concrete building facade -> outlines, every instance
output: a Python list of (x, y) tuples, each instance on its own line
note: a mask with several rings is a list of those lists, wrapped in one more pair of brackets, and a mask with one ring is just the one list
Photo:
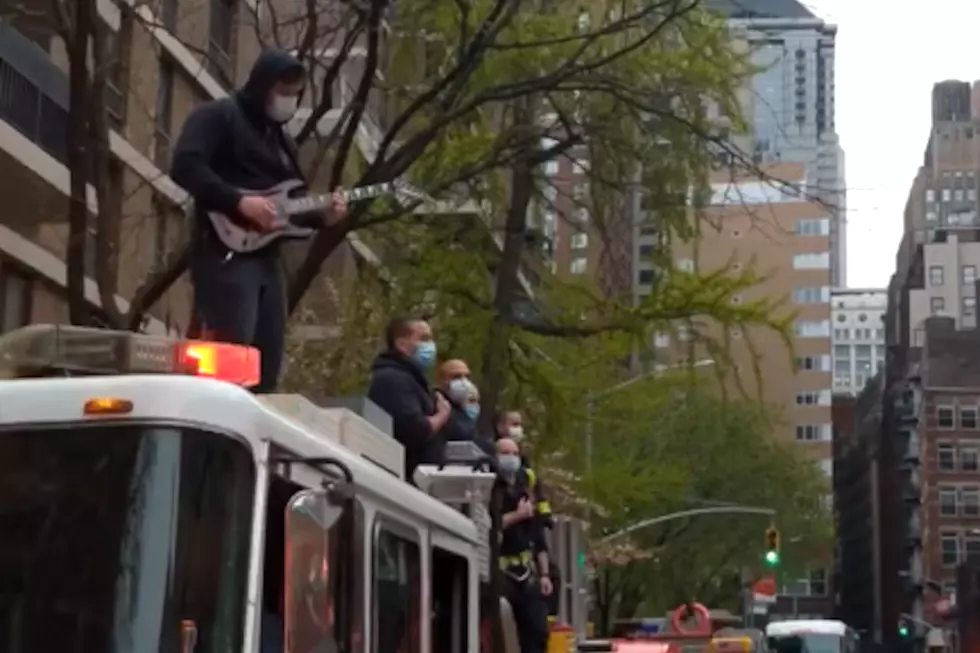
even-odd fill
[(873, 378), (884, 365), (885, 355), (884, 347), (885, 337), (884, 321), (887, 304), (887, 295), (884, 290), (872, 289), (834, 289), (831, 294), (832, 309), (833, 377), (833, 393), (857, 396), (869, 380)]
[[(760, 297), (786, 297), (787, 309), (795, 312), (794, 337), (795, 361), (777, 334), (763, 329), (748, 335), (737, 330), (730, 333), (732, 355), (740, 366), (740, 375), (745, 383), (755, 383), (751, 370), (758, 364), (764, 399), (782, 413), (784, 426), (773, 435), (781, 439), (799, 442), (829, 475), (831, 467), (831, 264), (830, 219), (825, 206), (808, 200), (803, 191), (779, 190), (767, 181), (745, 177), (730, 183), (717, 178), (710, 203), (696, 218), (700, 229), (700, 239), (674, 247), (675, 266), (684, 270), (710, 272), (724, 267), (737, 274), (751, 269), (766, 277), (766, 282), (731, 300), (736, 303)], [(806, 173), (803, 165), (786, 163), (768, 167), (765, 173), (799, 187), (805, 184)], [(659, 337), (654, 347), (665, 349), (683, 346), (683, 332), (673, 339)], [(650, 264), (640, 261), (639, 276), (651, 269)], [(740, 346), (739, 340), (751, 337), (754, 347)], [(753, 348), (759, 358), (753, 360)]]

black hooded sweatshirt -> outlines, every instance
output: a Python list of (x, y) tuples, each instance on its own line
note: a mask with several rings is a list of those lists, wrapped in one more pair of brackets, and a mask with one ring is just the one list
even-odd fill
[(258, 57), (244, 86), (232, 96), (202, 104), (193, 111), (186, 121), (174, 148), (170, 177), (195, 199), (198, 216), (198, 235), (211, 232), (210, 222), (202, 217), (204, 211), (217, 211), (237, 220), (236, 207), (243, 194), (240, 189), (262, 191), (286, 180), (303, 178), (298, 162), (296, 145), (280, 125), (267, 118), (266, 109), (269, 92), (276, 83), (303, 70), (302, 64), (294, 57), (282, 51), (266, 51)]
[(395, 439), (405, 448), (405, 464), (406, 480), (413, 483), (412, 476), (418, 464), (441, 464), (444, 458), (445, 446), (445, 431), (434, 434), (428, 418), (435, 414), (435, 400), (423, 371), (413, 362), (398, 352), (382, 352), (373, 363), (367, 397), (391, 416)]

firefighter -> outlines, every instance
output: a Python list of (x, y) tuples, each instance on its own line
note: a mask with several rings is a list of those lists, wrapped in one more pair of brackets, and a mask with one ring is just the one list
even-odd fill
[[(546, 488), (529, 463), (525, 454), (521, 451), (520, 460), (528, 478), (528, 486), (531, 491), (537, 518), (545, 528), (550, 529), (553, 525), (554, 519), (551, 506), (547, 496)], [(522, 449), (525, 436), (522, 416), (520, 411), (500, 411), (496, 417), (496, 430), (498, 439), (505, 438), (512, 440)]]
[(553, 591), (550, 575), (550, 564), (542, 521), (537, 517), (527, 470), (521, 463), (519, 446), (512, 438), (500, 438), (496, 445), (500, 479), (494, 491), (501, 493), (497, 502), (501, 509), (501, 522), (500, 567), (503, 574), (503, 589), (514, 613), (521, 653), (545, 653), (549, 636), (547, 599)]

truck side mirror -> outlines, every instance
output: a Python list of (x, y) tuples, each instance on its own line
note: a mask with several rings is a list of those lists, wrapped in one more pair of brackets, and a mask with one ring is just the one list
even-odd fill
[(299, 653), (314, 650), (336, 650), (333, 634), (333, 605), (331, 583), (330, 532), (344, 514), (345, 502), (336, 501), (324, 490), (303, 490), (294, 495), (287, 505), (285, 517), (285, 615), (285, 653)]

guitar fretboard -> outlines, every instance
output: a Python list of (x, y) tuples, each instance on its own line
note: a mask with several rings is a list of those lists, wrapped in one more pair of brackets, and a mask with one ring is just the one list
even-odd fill
[[(290, 199), (287, 204), (287, 212), (291, 214), (298, 214), (320, 210), (329, 207), (332, 202), (332, 194), (324, 194), (320, 195), (312, 195), (300, 198)], [(368, 199), (372, 199), (393, 193), (396, 189), (394, 184), (390, 183), (377, 184), (359, 187), (344, 191), (344, 196), (349, 203)]]

